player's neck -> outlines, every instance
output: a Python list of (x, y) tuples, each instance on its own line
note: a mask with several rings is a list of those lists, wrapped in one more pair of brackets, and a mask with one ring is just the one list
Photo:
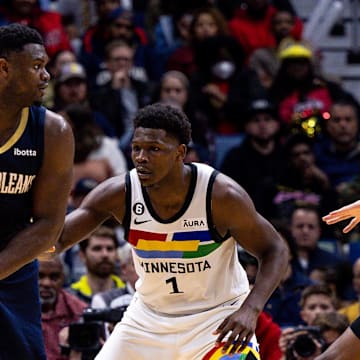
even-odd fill
[(8, 112), (0, 112), (1, 113), (0, 118), (0, 146), (4, 144), (11, 137), (18, 127), (21, 118), (22, 112), (21, 110), (20, 112), (16, 113), (9, 114)]
[(155, 186), (146, 188), (146, 190), (153, 208), (160, 218), (165, 219), (171, 218), (173, 216), (181, 209), (186, 199), (186, 197), (189, 191), (192, 175), (191, 170), (189, 166), (183, 166), (182, 172), (176, 176), (161, 183)]

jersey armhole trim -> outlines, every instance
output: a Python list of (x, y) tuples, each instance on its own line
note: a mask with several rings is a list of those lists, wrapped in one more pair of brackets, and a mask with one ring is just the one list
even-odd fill
[(131, 186), (130, 173), (128, 172), (125, 176), (125, 212), (123, 220), (124, 236), (124, 237), (127, 241), (128, 238), (129, 230), (130, 229), (131, 211), (132, 210), (127, 207), (131, 206)]
[(215, 180), (216, 176), (220, 173), (218, 172), (220, 171), (214, 170), (211, 174), (209, 179), (206, 196), (206, 209), (207, 219), (209, 230), (212, 236), (214, 241), (218, 243), (223, 242), (228, 239), (231, 235), (229, 231), (228, 230), (224, 237), (219, 234), (213, 221), (211, 208), (212, 210), (212, 195), (213, 187)]
[(6, 143), (1, 146), (0, 147), (0, 154), (4, 153), (12, 147), (20, 138), (24, 132), (28, 121), (29, 112), (29, 108), (27, 107), (22, 110), (21, 118), (19, 124), (17, 128), (10, 138), (6, 141)]

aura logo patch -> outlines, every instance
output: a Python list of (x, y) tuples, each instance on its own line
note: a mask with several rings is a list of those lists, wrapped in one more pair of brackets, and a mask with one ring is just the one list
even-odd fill
[(182, 228), (186, 229), (189, 228), (205, 228), (206, 226), (206, 219), (204, 218), (192, 218), (188, 219), (184, 219), (182, 222)]

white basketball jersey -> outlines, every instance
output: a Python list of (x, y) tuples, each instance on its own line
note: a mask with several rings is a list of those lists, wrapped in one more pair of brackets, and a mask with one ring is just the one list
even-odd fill
[(134, 262), (139, 278), (136, 284), (136, 289), (142, 301), (154, 311), (170, 315), (177, 315), (190, 314), (210, 309), (237, 297), (249, 291), (249, 286), (246, 274), (238, 260), (235, 240), (231, 237), (221, 238), (214, 228), (211, 213), (211, 198), (212, 186), (217, 173), (214, 169), (204, 164), (193, 164), (188, 165), (192, 168), (192, 179), (187, 197), (182, 208), (175, 216), (165, 221), (159, 218), (153, 209), (145, 190), (142, 188), (135, 169), (131, 170), (127, 178), (127, 211), (124, 222), (126, 238), (133, 247)]

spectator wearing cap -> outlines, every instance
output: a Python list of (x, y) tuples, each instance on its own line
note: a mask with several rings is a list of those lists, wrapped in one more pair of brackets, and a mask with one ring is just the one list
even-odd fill
[[(147, 45), (148, 41), (145, 31), (141, 28), (135, 25), (134, 15), (132, 12), (121, 7), (117, 7), (111, 11), (106, 16), (106, 26), (103, 34), (96, 46), (89, 46), (85, 47), (85, 42), (80, 58), (88, 72), (91, 84), (95, 87), (103, 84), (107, 79), (102, 72), (106, 67), (106, 46), (111, 42), (115, 40), (121, 40), (125, 42), (134, 49), (133, 64), (133, 77), (144, 82), (148, 80), (146, 68), (148, 66), (147, 61), (147, 52), (149, 49)], [(97, 39), (93, 38), (94, 42)]]
[(111, 12), (120, 6), (120, 0), (94, 0), (96, 10), (97, 20), (96, 22), (86, 29), (82, 39), (79, 56), (79, 60), (85, 67), (91, 88), (95, 87), (96, 77), (99, 71), (104, 68), (103, 64), (104, 50), (105, 44), (108, 40), (108, 17)]
[(329, 111), (333, 101), (342, 98), (356, 100), (338, 84), (328, 80), (316, 72), (313, 61), (314, 57), (311, 48), (306, 44), (302, 42), (290, 42), (283, 44), (283, 48), (279, 49), (280, 67), (270, 90), (270, 95), (273, 101), (278, 105), (280, 120), (289, 127), (297, 131), (304, 128), (308, 136), (313, 137), (320, 132), (323, 118)]
[(134, 48), (122, 40), (115, 40), (106, 45), (106, 66), (110, 74), (108, 81), (93, 91), (92, 102), (94, 108), (104, 114), (114, 128), (121, 147), (124, 150), (128, 148), (133, 132), (133, 119), (138, 109), (146, 105), (150, 102), (150, 91), (147, 83), (134, 78), (132, 70), (133, 68)]
[(245, 138), (241, 144), (229, 150), (225, 157), (221, 166), (221, 171), (232, 178), (245, 188), (260, 213), (264, 212), (263, 195), (262, 191), (270, 184), (275, 183), (278, 177), (279, 177), (284, 166), (283, 148), (279, 141), (280, 123), (277, 117), (276, 110), (272, 103), (266, 98), (254, 100), (250, 103), (244, 123), (244, 130)]
[[(87, 75), (83, 66), (78, 62), (69, 62), (62, 66), (55, 81), (54, 92), (54, 107), (51, 109), (56, 112), (61, 112), (68, 106), (74, 104), (81, 104), (90, 107), (89, 98), (89, 91)], [(95, 121), (105, 134), (112, 137), (115, 136), (115, 130), (104, 115), (98, 111), (94, 111)]]

